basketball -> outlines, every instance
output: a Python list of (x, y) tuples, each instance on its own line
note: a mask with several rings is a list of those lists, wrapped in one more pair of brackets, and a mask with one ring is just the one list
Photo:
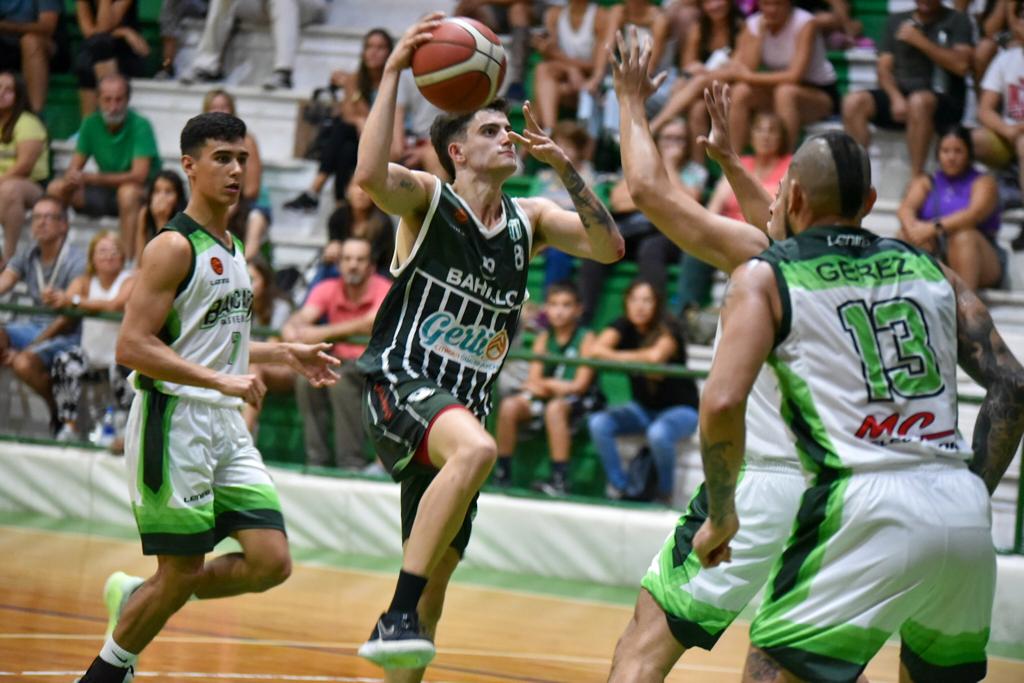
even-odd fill
[(412, 59), (412, 68), (417, 87), (427, 100), (444, 111), (459, 114), (475, 111), (495, 98), (506, 71), (506, 56), (499, 39), (491, 30), (476, 20), (463, 17), (445, 19), (432, 33), (432, 39), (416, 49)]

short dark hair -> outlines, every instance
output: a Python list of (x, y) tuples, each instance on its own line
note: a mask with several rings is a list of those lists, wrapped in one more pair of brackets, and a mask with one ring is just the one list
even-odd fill
[(50, 202), (57, 206), (62, 220), (66, 223), (68, 220), (68, 214), (67, 205), (58, 197), (52, 195), (44, 194), (33, 203), (32, 208), (33, 212), (38, 204), (44, 202)]
[(580, 301), (580, 297), (578, 289), (572, 282), (563, 280), (550, 284), (545, 293), (545, 300), (556, 294), (566, 294), (571, 296), (578, 302)]
[(246, 124), (236, 116), (219, 112), (212, 112), (198, 115), (190, 119), (186, 124), (181, 133), (180, 140), (181, 154), (195, 157), (208, 140), (232, 142), (246, 137)]
[(469, 122), (479, 111), (495, 111), (508, 115), (508, 102), (503, 98), (497, 98), (488, 104), (473, 112), (465, 114), (452, 114), (444, 113), (437, 116), (431, 126), (430, 133), (431, 142), (443, 167), (452, 179), (456, 178), (454, 164), (447, 150), (450, 141), (454, 138), (464, 135)]

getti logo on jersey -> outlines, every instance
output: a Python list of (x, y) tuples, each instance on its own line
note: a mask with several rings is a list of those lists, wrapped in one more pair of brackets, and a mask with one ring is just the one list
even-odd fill
[(251, 289), (245, 288), (234, 290), (213, 302), (207, 310), (203, 317), (200, 329), (207, 329), (219, 324), (225, 325), (235, 323), (246, 323), (251, 319), (253, 296)]
[(446, 311), (440, 311), (432, 314), (425, 319), (419, 330), (420, 340), (426, 349), (451, 360), (481, 371), (495, 372), (499, 369), (509, 347), (509, 338), (507, 332), (503, 329), (497, 332), (491, 328), (480, 325), (463, 325), (458, 323), (453, 315)]

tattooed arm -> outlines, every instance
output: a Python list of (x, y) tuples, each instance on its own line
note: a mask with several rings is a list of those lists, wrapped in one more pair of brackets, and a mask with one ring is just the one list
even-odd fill
[(971, 469), (983, 478), (990, 493), (994, 492), (1003, 474), (1016, 454), (1024, 427), (1024, 369), (999, 335), (985, 306), (972, 291), (950, 269), (944, 269), (957, 295), (958, 359), (961, 367), (979, 384), (986, 389), (986, 396), (976, 420), (972, 446), (974, 453)]
[(738, 268), (733, 274), (722, 315), (722, 336), (701, 396), (700, 415), (700, 438), (705, 477), (708, 517), (693, 539), (693, 546), (703, 566), (710, 567), (730, 559), (729, 542), (739, 528), (734, 502), (735, 489), (744, 454), (746, 400), (761, 367), (771, 351), (781, 312), (774, 273), (768, 264), (754, 261)]

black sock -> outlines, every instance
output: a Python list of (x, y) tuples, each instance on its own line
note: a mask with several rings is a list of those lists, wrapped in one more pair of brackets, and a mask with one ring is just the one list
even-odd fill
[(393, 599), (387, 612), (415, 612), (419, 601), (427, 582), (427, 578), (412, 574), (402, 570), (400, 572)]
[(552, 479), (555, 481), (566, 481), (567, 476), (568, 462), (552, 462)]
[(82, 683), (122, 683), (128, 669), (116, 667), (103, 660), (97, 656), (89, 668), (79, 681)]
[(496, 462), (494, 471), (495, 473), (495, 477), (499, 480), (505, 480), (509, 478), (511, 474), (512, 455), (499, 455)]

